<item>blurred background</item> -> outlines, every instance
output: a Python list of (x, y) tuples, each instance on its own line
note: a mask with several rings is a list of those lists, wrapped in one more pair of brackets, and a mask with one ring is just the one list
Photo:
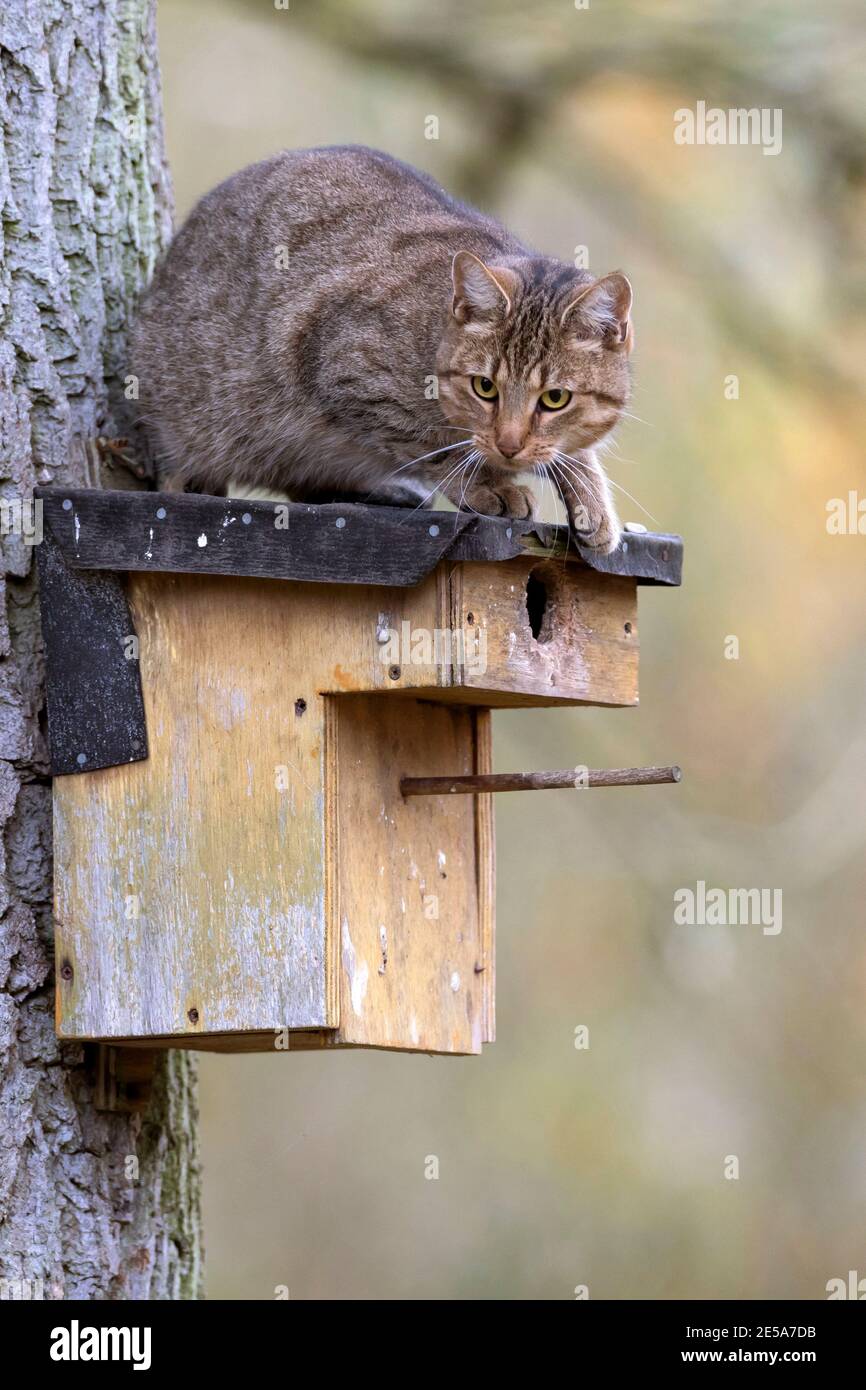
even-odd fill
[[(636, 288), (635, 413), (607, 458), (624, 517), (686, 537), (684, 588), (641, 591), (641, 709), (505, 712), (494, 717), (498, 769), (681, 762), (682, 786), (498, 797), (498, 1041), (478, 1059), (427, 1058), (361, 1052), (201, 1058), (209, 1296), (267, 1300), (283, 1284), (294, 1298), (570, 1298), (584, 1284), (593, 1298), (824, 1298), (828, 1279), (866, 1272), (866, 662), (866, 535), (829, 535), (827, 501), (866, 496), (862, 443), (864, 136), (862, 5), (850, 3), (592, 0), (586, 9), (566, 0), (290, 0), (160, 0), (160, 33), (167, 134), (180, 218), (219, 179), (278, 148), (361, 141), (425, 168), (447, 187), (507, 221), (522, 238), (568, 261), (585, 245), (593, 272), (624, 268)], [(674, 926), (673, 893), (702, 879), (710, 886), (782, 889), (784, 928)], [(706, 105), (782, 109), (783, 151), (675, 144), (674, 111)], [(426, 1156), (439, 1157), (439, 1180), (425, 1179)], [(574, 1048), (578, 1026), (589, 1028), (589, 1049)], [(739, 1179), (724, 1177), (729, 1155), (739, 1158)]]

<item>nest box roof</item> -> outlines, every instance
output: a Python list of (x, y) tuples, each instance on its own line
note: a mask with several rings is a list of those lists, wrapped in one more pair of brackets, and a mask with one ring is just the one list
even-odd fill
[(558, 555), (603, 573), (628, 576), (643, 584), (679, 585), (681, 579), (682, 539), (674, 535), (628, 532), (614, 554), (602, 555), (575, 542), (567, 527), (532, 521), (349, 503), (314, 505), (193, 495), (52, 488), (36, 491), (43, 506), (43, 520), (66, 564), (78, 570), (165, 571), (257, 577), (312, 582), (415, 586), (443, 559), (497, 562), (528, 553)]

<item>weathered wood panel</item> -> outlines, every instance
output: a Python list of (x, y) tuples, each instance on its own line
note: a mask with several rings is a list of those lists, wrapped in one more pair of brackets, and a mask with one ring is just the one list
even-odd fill
[[(470, 562), (454, 567), (451, 574), (452, 624), (478, 634), (472, 660), (454, 669), (454, 686), (494, 706), (503, 702), (501, 695), (507, 691), (517, 705), (564, 701), (618, 705), (636, 705), (638, 698), (638, 644), (636, 584), (632, 578), (606, 575), (558, 561), (521, 558), (492, 565)], [(486, 663), (480, 662), (481, 643), (486, 644)]]
[(474, 711), (435, 704), (361, 697), (340, 701), (337, 713), (338, 818), (337, 851), (339, 886), (337, 903), (341, 935), (341, 1000), (339, 1042), (453, 1053), (478, 1053), (485, 1036), (485, 949), (479, 916), (474, 798), (402, 799), (398, 780), (403, 769), (475, 769)]
[[(140, 643), (140, 661), (151, 747), (148, 761), (57, 780), (55, 804), (59, 1032), (65, 1037), (170, 1038), (259, 1033), (255, 1046), (272, 1046), (276, 1029), (332, 1028), (338, 1023), (340, 938), (335, 850), (339, 793), (337, 764), (324, 751), (335, 746), (336, 694), (353, 703), (354, 692), (403, 690), (404, 699), (374, 699), (374, 708), (393, 706), (392, 726), (415, 722), (414, 705), (406, 693), (416, 684), (431, 692), (451, 673), (436, 656), (395, 667), (382, 660), (383, 631), (431, 632), (442, 621), (448, 588), (439, 574), (413, 589), (275, 584), (260, 580), (132, 574), (128, 596)], [(471, 711), (443, 718), (464, 730), (471, 756)], [(370, 882), (368, 896), (376, 904), (379, 882)], [(477, 911), (473, 865), (471, 911)]]
[(58, 1029), (63, 1037), (139, 1036), (332, 1025), (325, 974), (324, 713), (303, 660), (314, 639), (293, 617), (290, 594), (254, 581), (184, 580), (170, 574), (133, 577), (129, 595), (141, 644), (142, 679), (151, 745), (148, 761), (57, 780), (55, 802), (58, 981)]

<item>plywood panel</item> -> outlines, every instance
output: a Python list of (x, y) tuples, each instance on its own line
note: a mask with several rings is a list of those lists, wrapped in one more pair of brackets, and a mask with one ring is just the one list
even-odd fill
[(401, 798), (398, 778), (419, 769), (449, 771), (474, 768), (474, 711), (424, 702), (355, 697), (339, 701), (337, 712), (338, 821), (337, 848), (341, 942), (341, 1016), (339, 1042), (454, 1053), (479, 1053), (485, 1034), (484, 951), (478, 905), (475, 797)]

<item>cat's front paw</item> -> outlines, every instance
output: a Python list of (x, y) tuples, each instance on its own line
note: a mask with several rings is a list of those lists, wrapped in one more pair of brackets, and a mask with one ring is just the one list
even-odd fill
[(477, 484), (467, 489), (462, 500), (458, 505), (487, 516), (496, 516), (505, 515), (520, 519), (531, 518), (534, 514), (536, 499), (532, 490), (528, 486), (506, 482), (491, 484)]
[(581, 503), (575, 502), (569, 509), (569, 519), (572, 531), (583, 546), (608, 554), (616, 550), (620, 543), (622, 530), (618, 517), (612, 507), (593, 512)]

